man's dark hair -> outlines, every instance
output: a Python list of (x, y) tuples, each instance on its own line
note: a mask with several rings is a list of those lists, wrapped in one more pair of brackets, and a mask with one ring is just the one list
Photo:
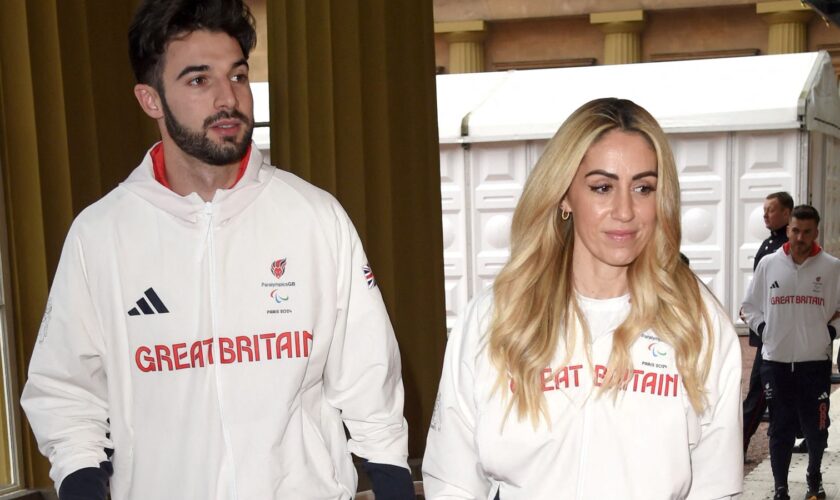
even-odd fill
[(151, 85), (160, 89), (164, 53), (169, 42), (173, 40), (199, 30), (225, 33), (238, 41), (246, 61), (250, 52), (256, 45), (255, 21), (248, 7), (240, 0), (145, 0), (137, 10), (128, 33), (130, 60), (137, 82)]
[(820, 221), (820, 216), (818, 212), (814, 207), (809, 205), (803, 204), (795, 207), (792, 212), (792, 217), (801, 220), (814, 220), (817, 225)]
[(766, 196), (766, 200), (775, 199), (780, 203), (782, 207), (792, 211), (794, 208), (794, 203), (793, 199), (789, 193), (784, 191), (772, 193)]

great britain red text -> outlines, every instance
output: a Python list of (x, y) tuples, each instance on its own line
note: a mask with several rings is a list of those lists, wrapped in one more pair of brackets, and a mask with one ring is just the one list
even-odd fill
[[(666, 397), (678, 397), (679, 374), (654, 371), (649, 371), (634, 369), (625, 376), (619, 389), (629, 392), (634, 392)], [(542, 372), (542, 388), (543, 392), (581, 387), (583, 378), (583, 365), (578, 364), (556, 369), (546, 367)], [(597, 387), (603, 386), (606, 378), (607, 367), (603, 365), (595, 365), (593, 384)], [(512, 382), (511, 390), (515, 389)]]
[(246, 336), (210, 338), (189, 343), (161, 344), (148, 346), (142, 345), (135, 350), (135, 362), (140, 371), (145, 372), (172, 371), (204, 367), (218, 362), (222, 364), (245, 363), (296, 358), (308, 358), (311, 351), (313, 336), (309, 331), (289, 331), (280, 333), (265, 333)]

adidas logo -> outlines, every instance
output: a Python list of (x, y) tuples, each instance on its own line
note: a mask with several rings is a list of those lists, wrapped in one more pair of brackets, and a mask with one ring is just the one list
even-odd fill
[(827, 392), (823, 392), (817, 399), (818, 401), (821, 400), (829, 399), (829, 396)]
[(778, 281), (775, 281), (771, 284), (770, 289), (775, 289), (780, 288)]
[(136, 302), (137, 307), (130, 309), (127, 314), (130, 316), (148, 315), (170, 313), (154, 290), (151, 287), (144, 292), (144, 296)]

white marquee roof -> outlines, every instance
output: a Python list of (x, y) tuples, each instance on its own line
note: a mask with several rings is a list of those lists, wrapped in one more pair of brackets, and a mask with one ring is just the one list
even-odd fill
[(551, 137), (562, 122), (577, 107), (594, 98), (611, 96), (631, 99), (651, 112), (668, 133), (691, 132), (788, 129), (804, 127), (840, 137), (840, 103), (835, 76), (827, 52), (587, 67), (444, 75), (437, 76), (438, 122), (441, 143), (495, 141)]

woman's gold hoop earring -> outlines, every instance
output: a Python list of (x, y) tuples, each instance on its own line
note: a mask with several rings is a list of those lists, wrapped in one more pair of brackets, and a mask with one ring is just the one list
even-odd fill
[(565, 209), (561, 209), (561, 219), (564, 221), (568, 220), (570, 218), (571, 214), (571, 212), (567, 212)]

